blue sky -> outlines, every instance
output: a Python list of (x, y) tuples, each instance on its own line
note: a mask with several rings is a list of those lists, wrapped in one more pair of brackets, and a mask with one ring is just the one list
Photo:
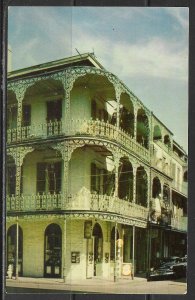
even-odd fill
[(119, 77), (140, 99), (174, 134), (176, 141), (187, 150), (188, 140), (187, 136), (188, 124), (188, 8), (116, 7), (16, 7), (10, 7), (8, 17), (8, 41), (12, 49), (12, 58), (13, 70), (77, 54), (75, 47), (81, 52), (95, 52), (96, 58), (103, 64), (105, 68)]

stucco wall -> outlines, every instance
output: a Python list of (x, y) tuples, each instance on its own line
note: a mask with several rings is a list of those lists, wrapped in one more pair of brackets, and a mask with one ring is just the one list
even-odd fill
[[(66, 280), (71, 281), (71, 279), (85, 279), (87, 276), (87, 241), (84, 237), (84, 220), (67, 219), (66, 226), (64, 225), (65, 220), (59, 220), (55, 219), (51, 222), (45, 220), (27, 221), (19, 219), (19, 224), (23, 233), (23, 276), (28, 277), (44, 277), (44, 241), (45, 231), (48, 225), (52, 223), (58, 224), (61, 228), (62, 232), (62, 279), (64, 274), (64, 261), (66, 269), (65, 267)], [(96, 275), (106, 278), (112, 278), (113, 274), (113, 263), (110, 263), (110, 235), (113, 224), (109, 222), (97, 221), (102, 228), (103, 240), (103, 260), (98, 266), (98, 274)], [(71, 263), (71, 252), (80, 252), (80, 263)], [(93, 277), (93, 273), (94, 263), (92, 263), (88, 273)], [(109, 253), (109, 262), (105, 263), (105, 253)], [(121, 237), (121, 227), (119, 224), (118, 228), (120, 237)], [(92, 229), (95, 224), (96, 220), (92, 219)], [(16, 222), (14, 222), (9, 224), (8, 228)], [(65, 228), (66, 227), (66, 237), (65, 234)], [(122, 250), (121, 252), (121, 260), (122, 258)], [(64, 253), (66, 248), (66, 254)]]

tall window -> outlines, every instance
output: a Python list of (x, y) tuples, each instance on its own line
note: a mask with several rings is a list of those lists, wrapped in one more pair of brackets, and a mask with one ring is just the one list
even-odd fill
[(37, 166), (37, 192), (41, 194), (45, 192), (45, 193), (49, 193), (48, 192), (52, 194), (55, 192), (55, 193), (59, 193), (61, 190), (61, 162), (57, 162), (55, 163), (38, 163)]
[(120, 110), (120, 127), (126, 132), (133, 136), (134, 134), (134, 116), (132, 112), (128, 110), (124, 107), (123, 106)]
[(7, 129), (12, 129), (17, 127), (17, 106), (15, 105), (8, 107), (7, 112)]
[(115, 176), (114, 174), (107, 171), (106, 169), (100, 168), (94, 163), (92, 163), (91, 166), (91, 190), (92, 192), (96, 192), (99, 194), (104, 194), (111, 195), (114, 191), (115, 180)]
[(129, 161), (123, 160), (120, 162), (122, 163), (119, 168), (119, 176), (118, 195), (121, 200), (122, 199), (129, 201), (132, 201), (133, 197), (133, 171), (132, 166)]
[(183, 175), (183, 180), (184, 182), (188, 182), (188, 172), (186, 170)]
[[(10, 196), (13, 195), (15, 195), (16, 187), (16, 167), (15, 163), (13, 159), (12, 159), (7, 163), (6, 174), (6, 194)], [(23, 191), (23, 166), (21, 166), (21, 172), (20, 177), (21, 175), (20, 186), (20, 193), (24, 192)]]
[(7, 192), (6, 190), (7, 195), (15, 195), (16, 183), (16, 168), (15, 164), (12, 164), (7, 166)]
[(92, 100), (91, 105), (91, 117), (95, 120), (97, 119), (102, 120), (106, 122), (107, 122), (108, 118), (108, 113), (105, 108), (100, 108), (95, 100)]
[(62, 117), (62, 102), (61, 100), (58, 100), (54, 101), (48, 101), (47, 104), (47, 122), (60, 121)]
[(148, 181), (146, 172), (143, 167), (139, 167), (137, 168), (136, 181), (136, 202), (139, 206), (140, 205), (147, 207), (147, 197), (148, 189), (147, 185)]
[(115, 238), (115, 227), (113, 227), (111, 231), (110, 244), (110, 260), (115, 260), (115, 243), (119, 238), (119, 233), (117, 229), (116, 236)]
[(22, 110), (22, 126), (30, 126), (31, 122), (31, 106), (26, 104), (24, 104)]

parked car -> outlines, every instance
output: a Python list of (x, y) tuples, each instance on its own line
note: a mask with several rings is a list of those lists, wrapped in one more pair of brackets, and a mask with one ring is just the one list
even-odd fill
[(184, 278), (186, 277), (187, 269), (187, 256), (186, 256), (182, 258), (181, 257), (179, 263), (177, 263), (177, 264), (173, 266), (174, 278)]
[(148, 274), (147, 279), (149, 281), (154, 280), (158, 280), (169, 279), (174, 278), (175, 274), (173, 270), (173, 267), (180, 263), (180, 258), (176, 256), (172, 256), (174, 257), (163, 258), (160, 263), (159, 266), (152, 268), (150, 270)]

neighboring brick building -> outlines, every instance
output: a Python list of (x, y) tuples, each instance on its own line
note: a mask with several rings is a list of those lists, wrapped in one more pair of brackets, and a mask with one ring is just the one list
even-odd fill
[(75, 278), (90, 278), (94, 276), (109, 278), (129, 275), (133, 270), (136, 274), (144, 273), (163, 256), (176, 255), (182, 256), (186, 254), (187, 212), (187, 154), (173, 139), (173, 135), (116, 76), (105, 70), (92, 54), (84, 54), (8, 73), (7, 100), (7, 197), (6, 201), (7, 213), (7, 266), (13, 263), (15, 276)]

